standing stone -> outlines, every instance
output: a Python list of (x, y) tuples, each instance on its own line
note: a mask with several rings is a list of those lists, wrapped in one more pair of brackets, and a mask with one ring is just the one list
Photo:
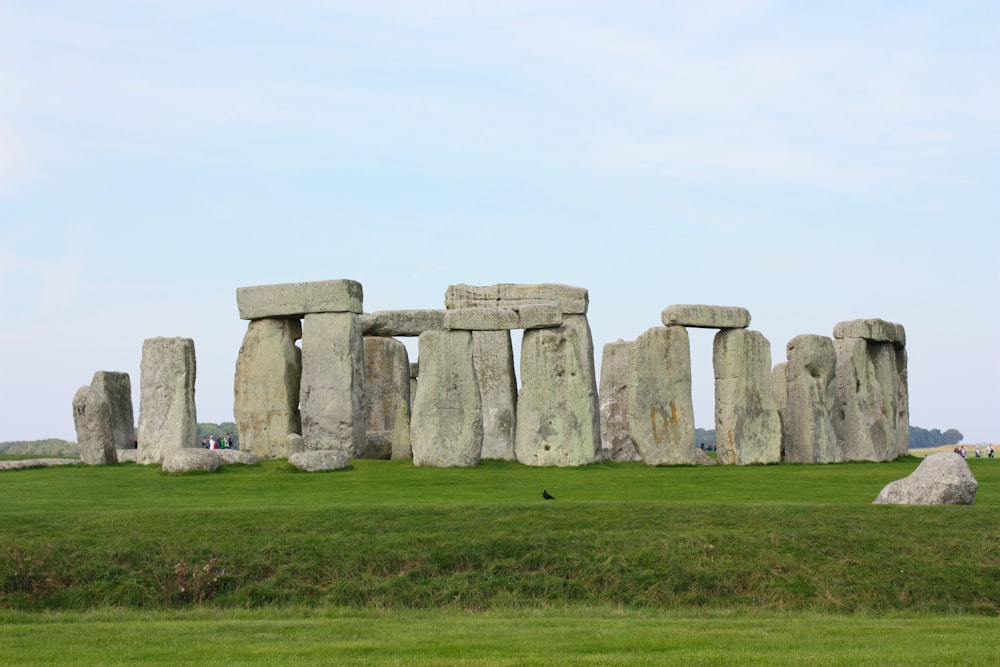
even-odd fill
[(619, 341), (605, 344), (603, 348), (599, 390), (601, 435), (603, 457), (604, 461), (628, 462), (642, 460), (628, 431), (628, 413), (629, 361), (632, 342)]
[(304, 316), (302, 346), (301, 405), (302, 433), (306, 450), (341, 450), (350, 458), (360, 457), (364, 451), (366, 430), (364, 416), (365, 371), (364, 348), (359, 315), (355, 313), (312, 313)]
[(483, 434), (483, 424), (480, 395), (474, 368), (472, 333), (467, 331), (427, 331), (419, 336), (420, 387), (413, 405), (411, 420), (411, 443), (414, 466), (465, 467), (478, 465), (481, 457)]
[(473, 361), (482, 403), (483, 431), (482, 459), (514, 460), (517, 390), (511, 335), (508, 330), (472, 331)]
[(239, 435), (241, 450), (253, 453), (260, 458), (285, 458), (289, 455), (287, 435), (301, 433), (299, 406), (300, 382), (302, 370), (302, 352), (294, 342), (302, 337), (302, 327), (299, 319), (260, 319), (250, 321), (237, 358), (234, 385), (234, 414)]
[(834, 427), (843, 459), (849, 461), (886, 461), (895, 459), (900, 449), (900, 436), (896, 429), (909, 424), (900, 424), (907, 409), (899, 404), (904, 394), (897, 388), (903, 380), (898, 364), (899, 356), (891, 343), (867, 341), (861, 338), (844, 338), (833, 341), (837, 354), (836, 381), (836, 408), (834, 412)]
[(109, 403), (101, 392), (91, 386), (83, 386), (76, 393), (73, 400), (74, 421), (81, 461), (90, 465), (101, 465), (117, 463), (112, 415)]
[(713, 362), (715, 377), (717, 458), (718, 463), (742, 465), (778, 463), (781, 459), (781, 426), (771, 384), (771, 365), (770, 344), (760, 332), (746, 329), (723, 329), (714, 338)]
[(785, 451), (787, 436), (786, 428), (787, 390), (786, 370), (787, 362), (780, 362), (772, 368), (771, 378), (772, 382), (772, 391), (782, 428), (782, 438), (781, 455), (783, 461), (785, 457)]
[(897, 457), (907, 456), (909, 452), (909, 426), (908, 389), (908, 363), (907, 352), (905, 348), (895, 347), (897, 380), (896, 387), (896, 423)]
[(836, 369), (837, 357), (833, 342), (830, 338), (816, 335), (801, 335), (794, 338), (787, 344), (786, 351), (788, 361), (784, 371), (787, 388), (787, 406), (784, 417), (785, 443), (785, 461), (795, 463), (830, 463), (842, 461), (842, 455), (833, 426), (833, 413), (836, 402)]
[(98, 371), (94, 375), (90, 386), (101, 394), (107, 402), (110, 410), (113, 434), (116, 449), (134, 449), (136, 441), (131, 382), (128, 373), (105, 371)]
[(591, 331), (585, 315), (564, 315), (563, 325), (559, 327), (527, 330), (523, 336), (521, 354), (521, 373), (522, 385), (517, 405), (517, 425), (515, 439), (515, 456), (520, 463), (537, 466), (576, 466), (601, 461), (599, 401)]
[(691, 383), (690, 345), (688, 331), (682, 326), (653, 327), (637, 338), (631, 349), (628, 388), (628, 430), (637, 450), (647, 465), (713, 464), (713, 460), (696, 446)]
[(144, 340), (140, 372), (140, 410), (138, 434), (138, 462), (144, 464), (160, 463), (167, 452), (196, 446), (198, 442), (198, 431), (195, 401), (196, 363), (194, 341), (189, 338), (171, 337), (157, 337)]
[(403, 438), (405, 442), (400, 442), (399, 447), (409, 447), (410, 366), (406, 347), (403, 343), (393, 338), (365, 336), (363, 340), (365, 364), (365, 404), (366, 446), (361, 458), (380, 459), (389, 459), (397, 447), (396, 438)]

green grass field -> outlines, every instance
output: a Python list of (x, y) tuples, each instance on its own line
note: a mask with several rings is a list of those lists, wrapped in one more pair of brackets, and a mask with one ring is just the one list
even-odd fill
[[(920, 461), (911, 457), (890, 463), (795, 466), (649, 468), (641, 464), (606, 464), (561, 470), (492, 462), (470, 469), (415, 468), (405, 462), (357, 461), (347, 471), (307, 474), (274, 460), (255, 467), (227, 466), (218, 473), (170, 476), (151, 466), (77, 467), (0, 472), (0, 662), (7, 664), (836, 664), (990, 664), (1000, 646), (1000, 525), (994, 517), (1000, 502), (1000, 461), (969, 460), (980, 487), (974, 507), (910, 507), (870, 505), (882, 486), (911, 472)], [(557, 497), (543, 501), (542, 487)]]

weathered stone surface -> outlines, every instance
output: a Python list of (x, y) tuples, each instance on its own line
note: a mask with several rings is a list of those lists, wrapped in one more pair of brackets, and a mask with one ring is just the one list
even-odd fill
[(162, 468), (165, 472), (178, 473), (195, 471), (214, 472), (220, 467), (222, 460), (214, 451), (200, 448), (193, 448), (174, 449), (165, 453), (162, 463)]
[(366, 446), (361, 458), (389, 459), (396, 448), (395, 438), (405, 437), (405, 442), (399, 442), (400, 448), (409, 448), (410, 365), (407, 350), (404, 344), (392, 338), (365, 336), (364, 341), (365, 373), (365, 406)]
[(119, 463), (131, 462), (132, 463), (138, 463), (138, 449), (134, 448), (132, 449), (121, 449), (116, 451), (117, 458)]
[(293, 283), (243, 287), (237, 289), (237, 303), (241, 319), (253, 319), (286, 317), (303, 318), (306, 314), (319, 313), (362, 313), (363, 292), (361, 284), (352, 280), (329, 280), (303, 283)]
[(472, 331), (473, 362), (481, 397), (483, 421), (483, 440), (481, 459), (514, 460), (517, 391), (511, 335), (508, 330), (494, 331)]
[(897, 377), (895, 386), (896, 392), (896, 431), (897, 457), (907, 456), (909, 452), (909, 429), (908, 386), (908, 356), (905, 348), (896, 348), (895, 356)]
[(718, 463), (739, 465), (779, 463), (781, 459), (781, 423), (774, 400), (771, 382), (771, 363), (770, 344), (760, 332), (746, 329), (722, 329), (714, 338), (713, 361), (715, 376), (717, 457)]
[(603, 345), (599, 393), (599, 404), (603, 460), (621, 462), (640, 461), (641, 457), (637, 450), (628, 431), (628, 388), (630, 370), (629, 361), (632, 342), (620, 340)]
[(563, 320), (563, 313), (556, 304), (524, 304), (501, 308), (490, 308), (482, 307), (455, 309), (446, 311), (445, 328), (459, 330), (486, 331), (542, 328), (560, 326)]
[(702, 328), (715, 328), (719, 329), (732, 328), (747, 328), (750, 323), (750, 313), (746, 308), (706, 305), (678, 304), (666, 307), (661, 314), (661, 320), (664, 326), (680, 326)]
[(49, 467), (69, 465), (80, 465), (81, 461), (74, 459), (50, 458), (42, 458), (38, 459), (29, 459), (5, 461), (0, 461), (0, 471), (8, 470), (34, 468), (37, 467)]
[(786, 362), (780, 362), (772, 368), (772, 391), (774, 399), (782, 425), (782, 458), (784, 461), (785, 455), (786, 438), (787, 436), (785, 429), (786, 419), (787, 399)]
[(75, 426), (81, 461), (89, 465), (117, 464), (117, 459), (111, 412), (108, 402), (101, 392), (89, 386), (83, 386), (76, 393), (72, 401)]
[(418, 466), (453, 467), (478, 465), (481, 456), (483, 433), (481, 402), (473, 361), (472, 333), (467, 331), (428, 331), (419, 336), (420, 388), (412, 405), (411, 426), (411, 440), (413, 463)]
[(314, 450), (294, 453), (288, 457), (289, 464), (301, 470), (309, 472), (317, 472), (342, 469), (349, 467), (350, 463), (346, 453), (338, 450)]
[(219, 450), (206, 450), (218, 457), (222, 464), (254, 465), (258, 465), (258, 457), (250, 452), (231, 449), (221, 449)]
[(886, 461), (895, 459), (899, 454), (903, 437), (899, 429), (906, 429), (908, 438), (908, 409), (906, 405), (905, 376), (905, 356), (889, 342), (875, 342), (860, 338), (834, 339), (834, 346), (837, 353), (836, 382), (836, 406), (833, 412), (833, 422), (839, 448), (844, 461)]
[(361, 318), (362, 331), (364, 336), (398, 337), (415, 337), (426, 331), (445, 329), (445, 310), (439, 310), (405, 310), (379, 311), (363, 314)]
[(501, 284), (489, 286), (474, 286), (460, 284), (447, 287), (445, 302), (448, 309), (491, 307), (512, 307), (528, 303), (557, 305), (564, 315), (575, 314), (586, 314), (589, 302), (589, 295), (586, 289), (577, 287), (555, 284)]
[(883, 488), (873, 504), (932, 504), (973, 505), (978, 487), (978, 483), (964, 458), (952, 452), (942, 452), (926, 457), (911, 475), (892, 482)]
[(784, 415), (785, 449), (785, 461), (795, 463), (829, 463), (842, 461), (842, 455), (833, 426), (833, 413), (836, 402), (836, 367), (837, 357), (833, 342), (830, 338), (816, 335), (801, 335), (792, 339), (786, 346), (787, 364), (785, 368), (785, 381), (787, 388), (787, 405)]
[(293, 434), (286, 435), (286, 450), (289, 455), (305, 451), (304, 438), (299, 434)]
[(364, 452), (366, 427), (364, 415), (365, 373), (364, 349), (359, 316), (352, 313), (323, 313), (306, 315), (303, 324), (302, 352), (303, 366), (301, 381), (301, 406), (302, 434), (306, 450), (320, 450), (333, 449), (343, 451), (351, 458), (358, 458)]
[(906, 337), (903, 325), (876, 318), (870, 319), (860, 319), (841, 322), (834, 326), (833, 335), (835, 339), (856, 338), (862, 338), (870, 341), (891, 343), (898, 348), (905, 347)]
[(517, 405), (517, 425), (515, 439), (515, 456), (520, 463), (538, 466), (577, 466), (601, 461), (599, 404), (592, 338), (589, 325), (585, 315), (565, 315), (563, 324), (556, 328), (532, 329), (524, 333), (521, 349), (521, 389)]
[(683, 326), (653, 327), (638, 337), (631, 348), (628, 388), (628, 430), (637, 450), (647, 465), (711, 464), (715, 462), (696, 446), (691, 383), (690, 344), (687, 330)]
[(295, 342), (303, 336), (300, 320), (269, 318), (250, 321), (237, 358), (234, 383), (234, 412), (242, 450), (264, 458), (283, 458), (288, 456), (286, 437), (290, 434), (301, 432), (301, 422), (299, 410), (300, 382), (302, 371), (302, 352)]
[(194, 341), (189, 338), (178, 338), (157, 337), (144, 340), (140, 371), (140, 405), (139, 426), (137, 434), (139, 462), (144, 464), (159, 463), (168, 452), (194, 446), (197, 442), (198, 433), (195, 397), (196, 363)]
[(90, 387), (102, 394), (108, 404), (111, 414), (112, 429), (116, 449), (134, 449), (136, 440), (135, 423), (130, 376), (124, 372), (99, 371), (94, 374)]

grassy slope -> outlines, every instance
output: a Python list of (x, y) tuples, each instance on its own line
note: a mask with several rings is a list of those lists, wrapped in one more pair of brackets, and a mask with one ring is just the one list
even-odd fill
[[(82, 467), (4, 472), (0, 489), (0, 609), (67, 610), (121, 608), (342, 606), (373, 609), (432, 608), (470, 609), (557, 608), (565, 604), (665, 610), (676, 609), (881, 613), (891, 612), (996, 614), (1000, 608), (1000, 529), (991, 516), (1000, 504), (1000, 461), (970, 461), (981, 487), (973, 507), (894, 507), (869, 504), (884, 484), (909, 473), (919, 461), (908, 459), (893, 463), (808, 466), (648, 468), (640, 464), (541, 469), (492, 462), (473, 469), (420, 469), (401, 462), (357, 461), (350, 470), (320, 474), (299, 473), (278, 460), (250, 468), (231, 466), (219, 473), (170, 476), (147, 466)], [(547, 503), (539, 496), (544, 486), (558, 498)]]

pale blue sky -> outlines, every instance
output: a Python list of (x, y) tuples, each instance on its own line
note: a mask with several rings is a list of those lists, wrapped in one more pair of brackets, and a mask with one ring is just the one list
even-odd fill
[[(911, 423), (928, 428), (959, 428), (969, 442), (1000, 441), (996, 379), (1000, 374), (997, 246), (1000, 239), (1000, 4), (991, 1), (458, 2), (193, 1), (91, 2), (0, 1), (0, 439), (75, 438), (70, 400), (97, 370), (128, 371), (137, 397), (142, 341), (153, 336), (191, 336), (198, 352), (197, 407), (200, 421), (231, 420), (233, 370), (246, 324), (237, 317), (237, 286), (347, 278), (363, 283), (366, 309), (441, 308), (447, 285), (552, 282), (588, 287), (597, 360), (604, 344), (658, 326), (661, 309), (676, 302), (747, 306), (780, 362), (789, 339), (800, 333), (830, 334), (837, 321), (876, 316), (904, 324), (909, 338)], [(693, 332), (694, 396), (698, 426), (713, 427), (711, 333)]]

